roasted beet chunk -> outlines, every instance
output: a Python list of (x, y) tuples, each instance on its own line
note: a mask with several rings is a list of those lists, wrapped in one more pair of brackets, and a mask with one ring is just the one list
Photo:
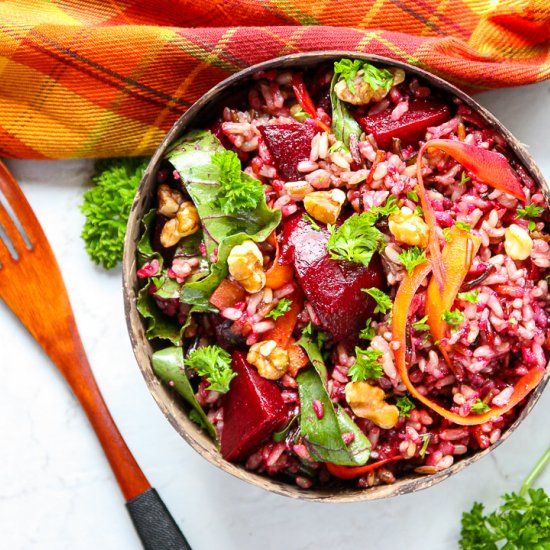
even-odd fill
[(239, 461), (244, 459), (252, 453), (276, 431), (284, 427), (289, 416), (280, 391), (275, 382), (260, 377), (256, 370), (246, 361), (246, 355), (241, 352), (235, 352), (232, 357), (232, 368), (238, 375), (231, 381), (230, 390), (224, 397), (224, 422), (221, 437), (221, 454), (227, 461)]
[(364, 328), (366, 320), (373, 315), (374, 301), (360, 289), (375, 287), (380, 288), (384, 285), (379, 257), (375, 254), (368, 267), (360, 264), (331, 260), (327, 248), (329, 231), (324, 227), (317, 231), (299, 213), (286, 221), (283, 232), (283, 251), (285, 260), (293, 262), (298, 280), (319, 318), (322, 326), (331, 333), (336, 341), (351, 344), (356, 342), (359, 331)]
[(290, 123), (286, 124), (274, 124), (259, 126), (262, 137), (272, 155), (279, 177), (287, 181), (300, 180), (303, 176), (297, 168), (299, 162), (309, 159), (311, 148), (311, 142), (316, 132), (314, 128), (308, 124), (296, 123)]
[(415, 144), (424, 138), (427, 128), (441, 124), (450, 118), (450, 110), (446, 104), (433, 100), (419, 100), (410, 102), (409, 109), (397, 120), (391, 120), (392, 109), (387, 109), (378, 113), (360, 118), (359, 122), (365, 132), (373, 134), (379, 147), (387, 149), (391, 146), (392, 138), (399, 138), (403, 146)]

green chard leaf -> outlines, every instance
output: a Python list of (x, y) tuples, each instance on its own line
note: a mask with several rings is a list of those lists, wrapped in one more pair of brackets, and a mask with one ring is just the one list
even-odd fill
[[(363, 465), (368, 461), (370, 454), (370, 441), (342, 408), (332, 403), (326, 388), (327, 378), (327, 370), (320, 349), (314, 340), (313, 330), (304, 330), (302, 336), (297, 342), (306, 352), (312, 364), (301, 371), (296, 380), (298, 384), (301, 405), (300, 424), (300, 431), (310, 455), (315, 460), (342, 465)], [(313, 405), (314, 399), (322, 403), (324, 415), (319, 419)], [(354, 433), (353, 442), (345, 445), (342, 435), (349, 432)]]
[[(341, 465), (356, 466), (365, 464), (369, 460), (371, 446), (369, 440), (343, 409), (332, 403), (320, 375), (314, 367), (310, 366), (301, 371), (297, 378), (301, 406), (300, 427), (303, 440), (313, 460)], [(318, 400), (323, 406), (323, 418), (318, 418), (313, 403)], [(354, 433), (354, 439), (350, 444), (345, 445), (342, 435), (349, 432)]]
[[(173, 345), (182, 346), (182, 334), (186, 327), (181, 327), (174, 318), (166, 316), (158, 307), (153, 297), (149, 291), (149, 285), (145, 285), (138, 293), (137, 308), (142, 317), (146, 320), (147, 324), (146, 335), (149, 340), (157, 338), (170, 341)], [(189, 321), (191, 316), (189, 315)]]
[(203, 427), (213, 439), (217, 442), (218, 439), (216, 430), (195, 397), (194, 392), (185, 372), (184, 366), (183, 351), (181, 347), (169, 347), (155, 352), (152, 357), (152, 363), (155, 374), (166, 384), (173, 389), (184, 398), (187, 403), (192, 407), (191, 412), (193, 415), (191, 419)]
[(332, 119), (331, 130), (337, 140), (344, 144), (347, 147), (349, 147), (350, 136), (354, 135), (359, 139), (362, 132), (361, 128), (355, 119), (351, 115), (345, 103), (338, 98), (334, 90), (335, 85), (339, 79), (338, 74), (335, 72), (331, 82), (330, 94), (332, 109)]
[[(199, 281), (190, 282), (185, 285), (181, 298), (183, 302), (201, 307), (203, 311), (216, 311), (209, 302), (211, 294), (228, 273), (227, 259), (232, 248), (248, 239), (258, 242), (263, 242), (278, 225), (281, 219), (281, 212), (267, 207), (263, 193), (254, 204), (242, 202), (242, 195), (230, 191), (231, 183), (236, 178), (234, 157), (224, 155), (225, 150), (217, 138), (208, 131), (195, 130), (188, 133), (172, 146), (165, 157), (175, 166), (199, 213), (208, 258), (217, 251), (217, 260), (210, 265), (210, 273)], [(247, 189), (255, 189), (260, 182), (241, 172), (241, 183)], [(222, 171), (226, 168), (229, 170), (229, 175)]]
[(161, 269), (163, 264), (163, 259), (161, 255), (153, 250), (151, 243), (152, 236), (156, 215), (156, 208), (151, 208), (143, 218), (144, 231), (137, 246), (138, 265), (141, 266), (147, 262), (149, 262), (153, 259), (157, 259), (159, 261)]

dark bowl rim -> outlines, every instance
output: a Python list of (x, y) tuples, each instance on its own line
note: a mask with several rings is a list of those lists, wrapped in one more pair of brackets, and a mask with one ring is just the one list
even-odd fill
[(404, 69), (408, 74), (413, 73), (449, 94), (456, 96), (482, 116), (492, 126), (498, 128), (515, 154), (543, 191), (550, 203), (550, 188), (537, 165), (523, 146), (498, 119), (464, 92), (445, 80), (421, 68), (381, 56), (364, 53), (334, 50), (287, 55), (268, 60), (246, 68), (228, 77), (213, 87), (190, 107), (174, 124), (153, 155), (145, 171), (132, 206), (124, 246), (123, 269), (123, 283), (124, 305), (128, 330), (136, 360), (150, 392), (158, 406), (177, 432), (202, 456), (212, 464), (238, 478), (273, 493), (304, 500), (330, 502), (351, 502), (380, 499), (415, 492), (437, 484), (481, 459), (495, 449), (512, 434), (534, 407), (550, 378), (550, 371), (548, 367), (543, 379), (530, 395), (517, 419), (510, 425), (499, 441), (488, 448), (459, 460), (447, 469), (435, 474), (408, 476), (397, 480), (394, 484), (374, 487), (367, 489), (348, 488), (304, 490), (292, 484), (246, 470), (243, 465), (237, 465), (224, 460), (212, 441), (188, 418), (183, 405), (169, 393), (153, 374), (150, 359), (151, 347), (145, 335), (142, 321), (137, 311), (136, 302), (138, 283), (135, 271), (135, 258), (142, 218), (147, 200), (147, 186), (154, 184), (151, 180), (168, 146), (185, 130), (193, 127), (192, 121), (211, 103), (215, 104), (219, 96), (237, 84), (249, 80), (255, 72), (277, 68), (305, 66), (347, 57)]

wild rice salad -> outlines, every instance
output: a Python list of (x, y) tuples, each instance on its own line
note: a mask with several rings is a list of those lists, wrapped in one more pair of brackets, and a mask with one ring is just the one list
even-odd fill
[(495, 444), (520, 411), (524, 397), (542, 380), (550, 349), (548, 330), (549, 216), (541, 190), (511, 152), (504, 138), (471, 108), (399, 69), (377, 67), (359, 60), (343, 59), (312, 72), (271, 71), (257, 74), (249, 87), (207, 127), (190, 131), (171, 147), (157, 175), (156, 204), (144, 220), (145, 231), (139, 246), (140, 311), (148, 324), (148, 336), (154, 343), (153, 368), (161, 380), (173, 387), (189, 405), (190, 417), (216, 440), (225, 459), (245, 464), (245, 468), (292, 481), (304, 489), (342, 482), (364, 487), (391, 482), (409, 473), (432, 474), (448, 468), (459, 458)]

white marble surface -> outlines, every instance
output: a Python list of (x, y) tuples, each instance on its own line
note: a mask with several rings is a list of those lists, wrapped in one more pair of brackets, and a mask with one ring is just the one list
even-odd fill
[[(410, 549), (441, 550), (457, 548), (461, 512), (477, 499), (494, 508), (501, 493), (517, 489), (523, 477), (549, 444), (550, 388), (521, 428), (487, 459), (430, 490), (385, 501), (342, 505), (298, 502), (263, 492), (215, 469), (187, 446), (166, 421), (151, 398), (132, 355), (123, 314), (120, 271), (105, 272), (90, 264), (79, 236), (83, 220), (78, 208), (91, 168), (91, 161), (40, 162), (20, 161), (9, 163), (42, 223), (60, 263), (86, 349), (101, 388), (120, 429), (150, 481), (158, 489), (195, 550), (228, 549), (345, 549), (361, 548), (392, 549), (404, 546)], [(12, 550), (26, 549), (122, 550), (140, 548), (117, 486), (87, 420), (57, 371), (4, 305), (0, 304), (0, 535), (0, 547)], [(529, 148), (550, 180), (550, 81), (538, 85), (484, 94), (479, 97)], [(550, 490), (550, 468), (538, 482)]]

